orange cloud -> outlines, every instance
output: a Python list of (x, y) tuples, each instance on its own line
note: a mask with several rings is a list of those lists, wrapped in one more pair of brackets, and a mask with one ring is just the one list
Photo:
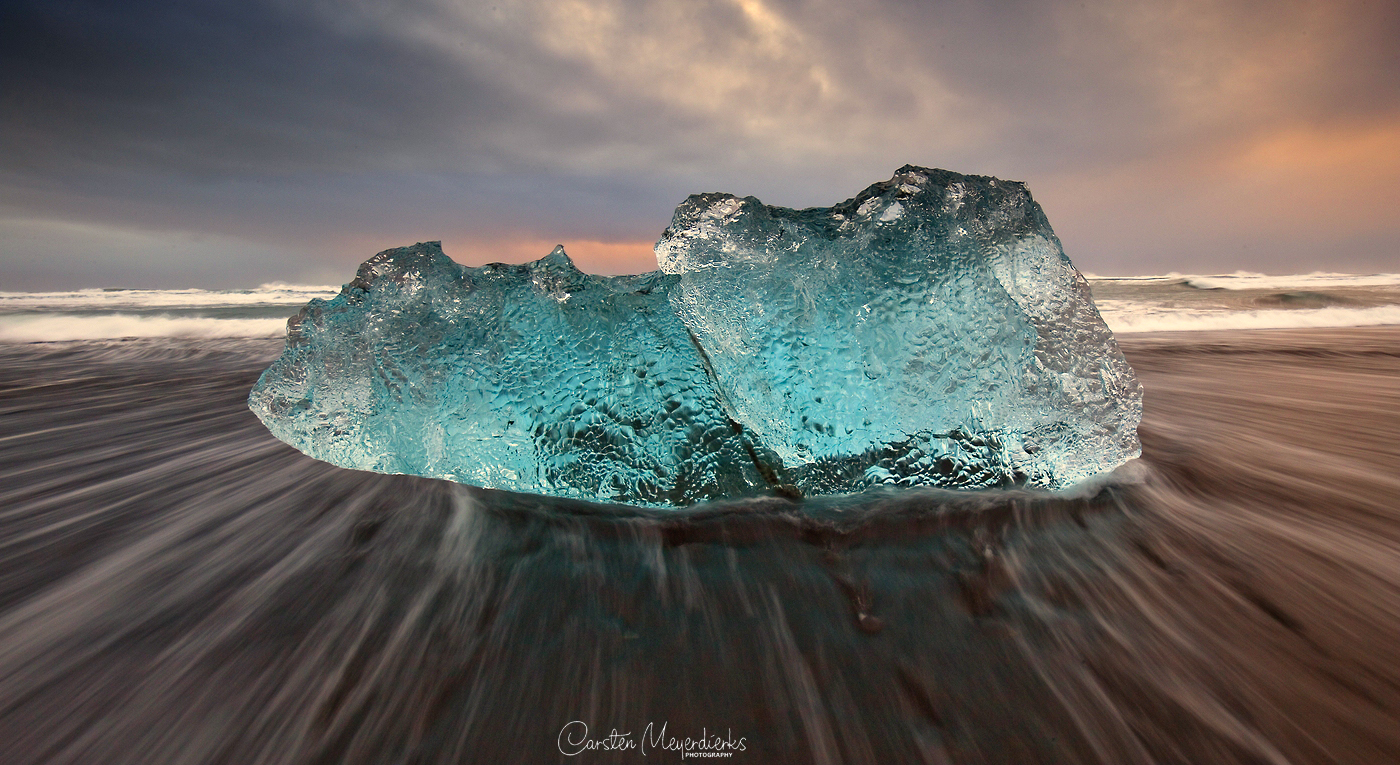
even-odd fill
[(1390, 121), (1356, 125), (1291, 127), (1258, 136), (1238, 153), (1225, 171), (1238, 178), (1242, 186), (1268, 200), (1264, 212), (1279, 216), (1328, 217), (1332, 222), (1365, 227), (1387, 219), (1400, 192), (1400, 115)]
[[(1198, 146), (1193, 151), (1169, 154), (1137, 162), (1047, 177), (1031, 184), (1071, 255), (1092, 270), (1103, 268), (1125, 273), (1140, 269), (1131, 263), (1170, 263), (1173, 269), (1232, 270), (1245, 267), (1254, 269), (1347, 268), (1392, 256), (1382, 251), (1395, 239), (1394, 206), (1400, 195), (1400, 114), (1388, 119), (1327, 125), (1294, 124), (1257, 131), (1239, 139)], [(1371, 250), (1356, 249), (1347, 256), (1356, 261), (1339, 260), (1335, 249), (1349, 241), (1372, 241)]]

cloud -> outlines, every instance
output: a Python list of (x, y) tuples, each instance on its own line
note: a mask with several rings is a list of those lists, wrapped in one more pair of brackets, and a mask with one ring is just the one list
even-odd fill
[[(338, 283), (345, 280), (333, 269), (319, 268), (295, 249), (271, 246), (234, 238), (185, 231), (151, 230), (29, 218), (13, 219), (0, 217), (0, 273), (4, 273), (6, 289), (57, 290), (100, 287), (231, 288), (256, 286), (249, 278), (249, 272), (274, 269), (304, 283)], [(289, 271), (285, 264), (296, 264)]]
[[(1356, 177), (1373, 195), (1350, 197), (1351, 261), (1392, 257), (1384, 200), (1400, 193), (1400, 169), (1370, 166), (1338, 147), (1400, 124), (1400, 10), (1391, 3), (1191, 0), (1127, 2), (828, 0), (286, 1), (46, 0), (7, 3), (0, 12), (0, 208), (5, 216), (154, 231), (198, 232), (346, 268), (370, 253), (361, 249), (441, 237), (477, 262), (495, 252), (515, 258), (542, 241), (597, 242), (598, 263), (635, 263), (640, 242), (655, 239), (674, 205), (693, 191), (728, 190), (791, 206), (831, 205), (908, 162), (1027, 180), (1069, 245), (1096, 269), (1169, 270), (1187, 248), (1230, 266), (1269, 270), (1269, 253), (1334, 230), (1325, 194), (1267, 178)], [(1158, 230), (1161, 246), (1135, 248), (1123, 222), (1178, 208), (1181, 197), (1215, 182), (1241, 194), (1205, 194), (1249, 209), (1192, 208)], [(1244, 256), (1234, 242), (1252, 236), (1261, 247)], [(1272, 217), (1287, 214), (1287, 241)], [(282, 275), (249, 271), (253, 282)]]
[(1400, 232), (1388, 222), (1386, 208), (1395, 197), (1400, 170), (1400, 121), (1379, 120), (1319, 128), (1300, 124), (1216, 145), (1188, 161), (1174, 154), (1110, 169), (1061, 174), (1048, 178), (1040, 197), (1063, 240), (1083, 245), (1069, 250), (1075, 260), (1102, 263), (1091, 269), (1102, 273), (1137, 274), (1136, 263), (1156, 261), (1187, 273), (1229, 272), (1237, 263), (1275, 272), (1306, 272), (1323, 268), (1341, 271), (1369, 272), (1393, 270), (1400, 244)]

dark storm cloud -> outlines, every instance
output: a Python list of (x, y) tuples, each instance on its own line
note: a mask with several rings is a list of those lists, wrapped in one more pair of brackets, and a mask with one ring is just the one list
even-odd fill
[[(1347, 221), (1348, 245), (1330, 256), (1338, 268), (1385, 262), (1400, 242), (1381, 221), (1380, 199), (1393, 198), (1400, 172), (1387, 158), (1362, 164), (1340, 147), (1400, 148), (1400, 15), (1396, 4), (1161, 0), (1156, 2), (719, 0), (708, 2), (622, 0), (334, 2), (48, 2), (0, 4), (0, 267), (16, 279), (48, 270), (55, 280), (94, 269), (80, 241), (100, 241), (104, 225), (132, 242), (167, 235), (141, 267), (202, 279), (215, 271), (191, 268), (190, 259), (225, 257), (247, 242), (249, 282), (278, 278), (272, 268), (345, 270), (377, 248), (439, 236), (476, 262), (498, 250), (512, 257), (553, 240), (599, 242), (592, 267), (617, 270), (645, 267), (645, 248), (687, 192), (726, 189), (789, 205), (831, 204), (907, 161), (1028, 180), (1082, 266), (1117, 271), (1297, 266), (1342, 224), (1307, 211), (1341, 202), (1375, 211)], [(1351, 174), (1327, 200), (1303, 199), (1284, 191), (1326, 172)], [(41, 230), (65, 231), (60, 245), (51, 265), (34, 261)], [(1243, 215), (1181, 200), (1223, 197), (1251, 207)], [(1312, 214), (1316, 225), (1278, 234), (1270, 216), (1302, 221)], [(1335, 157), (1333, 164), (1298, 162), (1294, 157)], [(1246, 258), (1240, 240), (1258, 245)]]
[[(596, 169), (596, 162), (627, 154), (635, 165), (666, 155), (702, 162), (705, 152), (676, 139), (699, 136), (714, 125), (709, 114), (680, 114), (598, 70), (599, 62), (579, 62), (566, 47), (540, 43), (540, 13), (518, 5), (510, 15), (485, 4), (440, 7), (429, 1), (388, 4), (241, 2), (62, 1), (7, 4), (0, 20), (0, 74), (6, 115), (0, 139), (4, 168), (17, 173), (148, 169), (204, 177), (284, 176), (305, 172), (514, 172), (527, 169)], [(736, 11), (705, 16), (708, 37), (728, 36)]]
[(406, 46), (349, 23), (337, 27), (321, 16), (265, 2), (48, 1), (7, 6), (0, 28), (0, 59), (6, 115), (3, 135), (5, 164), (14, 170), (74, 171), (90, 168), (145, 168), (194, 174), (282, 174), (299, 171), (350, 170), (392, 163), (397, 156), (441, 148), (445, 126), (469, 133), (488, 127), (494, 115), (507, 114), (509, 95), (495, 90), (472, 70), (450, 66), (436, 50)]
[[(383, 246), (467, 229), (498, 238), (532, 230), (538, 237), (613, 239), (656, 235), (682, 191), (673, 191), (656, 204), (655, 182), (620, 179), (593, 170), (621, 157), (636, 172), (655, 159), (644, 124), (614, 109), (612, 85), (576, 63), (533, 44), (529, 8), (504, 21), (488, 7), (442, 9), (427, 3), (389, 6), (343, 4), (59, 2), (5, 5), (0, 20), (0, 94), (5, 108), (0, 137), (0, 213), (243, 237), (268, 243), (295, 240), (303, 254), (377, 238), (365, 230), (381, 231)], [(31, 257), (18, 247), (27, 237), (6, 237), (9, 263)], [(580, 107), (569, 100), (584, 91), (600, 107)], [(700, 160), (702, 153), (681, 146), (666, 153)], [(681, 114), (678, 132), (706, 127)]]

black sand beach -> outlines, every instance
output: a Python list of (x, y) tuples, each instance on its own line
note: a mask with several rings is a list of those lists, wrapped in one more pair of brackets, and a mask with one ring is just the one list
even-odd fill
[[(1146, 389), (1142, 461), (1084, 497), (926, 492), (794, 504), (780, 498), (676, 512), (647, 512), (484, 491), (427, 479), (346, 471), (308, 458), (270, 436), (243, 403), (250, 385), (280, 349), (280, 340), (0, 345), (0, 763), (445, 763), (681, 761), (665, 741), (720, 737), (733, 763), (1400, 763), (1400, 327), (1123, 336), (1120, 341)], [(583, 731), (590, 740), (648, 747), (570, 755)]]

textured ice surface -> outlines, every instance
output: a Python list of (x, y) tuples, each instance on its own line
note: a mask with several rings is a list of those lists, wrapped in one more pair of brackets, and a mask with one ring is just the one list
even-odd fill
[(703, 361), (667, 298), (677, 279), (660, 273), (609, 278), (581, 274), (560, 248), (535, 263), (464, 268), (449, 259), (435, 242), (382, 252), (361, 266), (355, 279), (332, 301), (313, 301), (289, 325), (287, 349), (254, 387), (249, 404), (275, 435), (315, 457), (346, 467), (445, 478), (475, 485), (575, 497), (652, 504), (688, 504), (703, 498), (752, 494), (765, 485), (739, 431), (728, 420)]
[(578, 272), (561, 248), (532, 264), (462, 268), (432, 242), (380, 253), (331, 301), (314, 300), (290, 324), (286, 350), (254, 387), (249, 404), (275, 435), (313, 456), (347, 467), (447, 478), (476, 485), (589, 499), (664, 506), (768, 492), (842, 493), (886, 484), (979, 488), (1019, 485), (1061, 489), (1138, 455), (1141, 388), (1038, 206), (1021, 183), (906, 166), (893, 177), (834, 207), (792, 210), (726, 194), (694, 195), (680, 206), (656, 249), (661, 271), (637, 276), (603, 278)]
[(1120, 464), (1140, 452), (1136, 431), (1141, 412), (1140, 386), (1094, 306), (1087, 284), (1068, 260), (1043, 213), (1021, 183), (906, 166), (892, 178), (835, 207), (791, 210), (725, 194), (694, 195), (681, 205), (656, 248), (662, 270), (682, 277), (671, 298), (682, 319), (707, 351), (730, 412), (797, 473), (797, 486), (826, 494), (884, 482), (980, 488), (1019, 482), (1056, 489)]

